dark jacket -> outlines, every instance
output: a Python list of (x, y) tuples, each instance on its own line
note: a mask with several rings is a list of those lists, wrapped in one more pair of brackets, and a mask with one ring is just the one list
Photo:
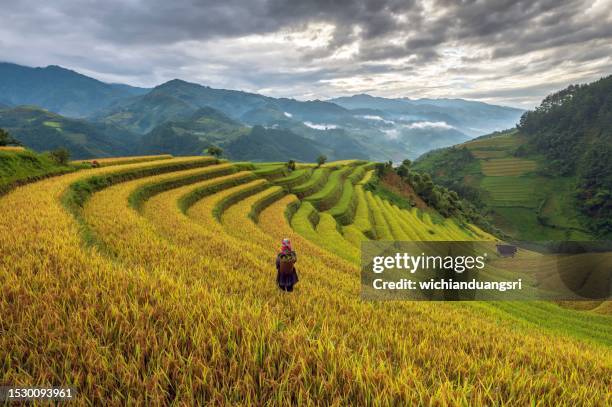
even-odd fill
[[(294, 261), (289, 268), (285, 270), (284, 267), (281, 267), (281, 262), (280, 257), (282, 253), (279, 253), (276, 258), (277, 278), (277, 282), (279, 286), (292, 286), (299, 281), (296, 269), (293, 265)], [(291, 250), (291, 255), (297, 260), (297, 256), (295, 252)]]

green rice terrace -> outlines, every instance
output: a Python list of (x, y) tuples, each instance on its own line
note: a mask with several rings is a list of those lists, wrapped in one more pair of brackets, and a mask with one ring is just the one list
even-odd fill
[(491, 213), (495, 225), (508, 235), (516, 239), (529, 240), (588, 240), (594, 238), (583, 224), (584, 220), (578, 212), (573, 197), (576, 181), (574, 177), (551, 176), (543, 172), (545, 159), (541, 156), (532, 154), (526, 157), (518, 156), (520, 149), (527, 141), (516, 129), (473, 140), (457, 146), (433, 152), (422, 157), (415, 165), (417, 169), (431, 173), (436, 181), (453, 188), (462, 189), (473, 196), (472, 191), (478, 191), (478, 198)]

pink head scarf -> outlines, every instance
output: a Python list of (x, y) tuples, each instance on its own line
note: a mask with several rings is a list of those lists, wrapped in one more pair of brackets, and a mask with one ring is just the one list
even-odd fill
[(281, 247), (281, 252), (291, 252), (292, 250), (292, 248), (290, 240), (287, 238), (286, 238), (282, 240)]

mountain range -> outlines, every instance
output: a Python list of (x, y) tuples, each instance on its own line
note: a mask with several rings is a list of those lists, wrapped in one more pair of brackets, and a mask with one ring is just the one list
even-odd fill
[[(357, 158), (398, 161), (407, 157), (414, 158), (432, 149), (459, 143), (479, 135), (514, 126), (522, 114), (523, 110), (458, 99), (389, 99), (362, 94), (328, 100), (301, 101), (287, 98), (275, 98), (248, 92), (213, 88), (176, 79), (150, 89), (118, 84), (108, 84), (61, 67), (32, 68), (8, 63), (0, 63), (0, 125), (29, 147), (42, 150), (64, 144), (77, 158), (150, 153), (197, 154), (212, 144), (223, 147), (228, 158), (258, 160), (313, 160), (321, 153), (332, 159)], [(61, 123), (54, 127), (49, 122)]]

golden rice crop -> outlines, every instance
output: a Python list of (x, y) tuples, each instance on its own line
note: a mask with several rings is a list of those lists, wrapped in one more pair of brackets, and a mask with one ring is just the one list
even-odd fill
[(0, 151), (9, 151), (13, 152), (14, 151), (24, 151), (25, 149), (24, 147), (20, 146), (0, 146)]
[(356, 185), (354, 188), (357, 203), (354, 217), (353, 224), (358, 230), (365, 234), (366, 233), (371, 232), (374, 228), (372, 224), (372, 219), (366, 198), (365, 193), (361, 185)]
[(395, 240), (380, 207), (376, 198), (370, 191), (366, 191), (365, 194), (366, 201), (372, 215), (373, 224), (376, 235), (379, 240), (383, 240), (388, 241)]
[[(60, 198), (70, 184), (86, 176), (119, 171), (109, 167), (56, 177), (16, 189), (0, 199), (0, 346), (2, 350), (0, 381), (19, 385), (74, 385), (79, 404), (214, 404), (280, 405), (307, 404), (344, 405), (475, 405), (480, 404), (605, 405), (611, 402), (612, 353), (608, 347), (542, 331), (533, 326), (506, 319), (486, 307), (466, 304), (410, 302), (372, 303), (360, 301), (358, 268), (297, 234), (285, 220), (285, 207), (297, 198), (288, 194), (263, 210), (256, 225), (248, 216), (253, 206), (274, 191), (267, 189), (248, 196), (223, 211), (220, 223), (212, 212), (225, 198), (262, 185), (262, 180), (233, 186), (232, 181), (251, 180), (244, 171), (164, 191), (147, 200), (140, 213), (129, 205), (129, 197), (141, 186), (188, 174), (190, 170), (142, 178), (112, 186), (95, 193), (84, 207), (82, 219), (97, 243), (86, 247), (81, 239), (82, 225), (61, 205)], [(299, 283), (294, 294), (283, 293), (274, 286), (274, 260), (281, 238), (290, 237), (298, 254)], [(218, 185), (226, 188), (195, 203), (185, 215), (179, 207), (179, 199), (194, 190)]]
[(370, 170), (366, 172), (364, 176), (358, 183), (358, 184), (363, 185), (367, 184), (370, 180), (371, 181), (375, 174), (375, 170)]
[(361, 248), (361, 242), (368, 240), (367, 236), (362, 233), (358, 228), (351, 224), (352, 225), (342, 226), (342, 233), (345, 239), (351, 244), (359, 249)]
[(74, 164), (91, 163), (95, 161), (102, 167), (116, 165), (135, 164), (133, 163), (148, 162), (153, 161), (164, 160), (172, 158), (173, 156), (169, 154), (164, 154), (160, 155), (136, 156), (117, 157), (98, 158), (83, 160), (76, 160), (71, 162)]
[(328, 248), (340, 257), (342, 257), (350, 261), (358, 262), (360, 257), (359, 251), (345, 239), (343, 235), (338, 231), (335, 219), (327, 213), (321, 213), (316, 229), (319, 241), (323, 242), (324, 246)]

